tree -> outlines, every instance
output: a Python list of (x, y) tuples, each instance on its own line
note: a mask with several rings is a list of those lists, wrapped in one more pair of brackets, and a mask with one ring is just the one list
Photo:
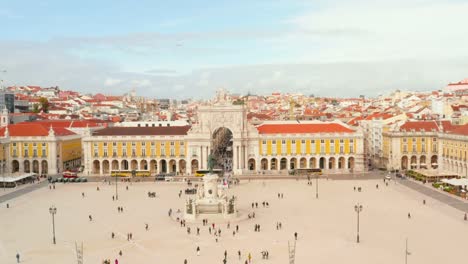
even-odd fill
[(39, 113), (40, 112), (39, 108), (39, 104), (34, 104), (33, 107), (33, 111), (32, 109), (33, 113)]
[(41, 110), (45, 113), (47, 113), (49, 109), (49, 103), (47, 98), (43, 97), (42, 96), (39, 100), (39, 104), (41, 105)]

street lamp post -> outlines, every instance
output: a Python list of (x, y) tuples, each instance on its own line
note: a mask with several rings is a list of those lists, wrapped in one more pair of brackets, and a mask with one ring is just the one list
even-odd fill
[(316, 199), (320, 198), (319, 197), (318, 192), (318, 179), (319, 175), (317, 173), (316, 178)]
[(360, 224), (359, 220), (359, 217), (361, 210), (362, 212), (363, 206), (359, 204), (356, 204), (354, 208), (357, 214), (357, 243), (361, 242), (360, 241), (359, 232), (359, 225), (360, 227), (359, 222)]
[(53, 244), (56, 244), (55, 229), (55, 222), (54, 217), (57, 211), (57, 208), (55, 206), (51, 206), (49, 209), (49, 211), (52, 216), (53, 233)]
[(115, 178), (116, 179), (115, 184), (116, 188), (115, 189), (115, 199), (118, 200), (118, 185), (117, 187), (118, 183), (118, 178), (117, 180), (118, 176), (116, 173)]

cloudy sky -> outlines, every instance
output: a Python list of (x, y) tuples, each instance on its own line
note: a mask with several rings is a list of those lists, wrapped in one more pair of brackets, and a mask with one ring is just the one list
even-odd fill
[(135, 88), (138, 94), (151, 97), (194, 98), (210, 98), (219, 87), (233, 92), (267, 94), (274, 91), (287, 92), (298, 92), (323, 96), (356, 96), (363, 94), (374, 96), (397, 89), (408, 90), (428, 90), (441, 89), (449, 82), (454, 82), (468, 77), (468, 29), (467, 25), (468, 1), (456, 0), (308, 0), (164, 1), (83, 0), (79, 1), (47, 0), (2, 0), (0, 7), (0, 68), (0, 79), (4, 79), (4, 85), (30, 85), (53, 86), (85, 92), (119, 94)]

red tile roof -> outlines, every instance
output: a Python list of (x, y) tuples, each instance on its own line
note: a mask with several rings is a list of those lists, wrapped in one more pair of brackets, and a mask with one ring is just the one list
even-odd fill
[(450, 121), (407, 121), (400, 127), (400, 131), (404, 131), (411, 132), (409, 131), (413, 130), (416, 132), (420, 132), (422, 131), (426, 132), (437, 131), (435, 132), (444, 131), (450, 131), (452, 128)]
[(454, 130), (452, 130), (448, 133), (453, 134), (468, 136), (468, 124), (464, 124), (466, 125), (454, 126), (453, 129)]
[[(21, 124), (8, 125), (8, 132), (11, 137), (19, 137), (40, 136), (49, 136), (49, 127), (42, 125), (38, 123), (23, 123)], [(53, 127), (54, 132), (56, 136), (60, 136), (75, 135), (75, 133), (65, 128), (61, 127)], [(0, 136), (4, 136), (6, 128), (2, 127), (0, 130)]]
[(257, 127), (258, 132), (261, 134), (291, 134), (312, 133), (351, 133), (355, 131), (340, 124), (334, 123), (315, 123), (313, 124), (264, 124)]
[(42, 125), (48, 128), (51, 126), (55, 128), (55, 127), (72, 128), (96, 127), (107, 127), (108, 123), (110, 123), (109, 121), (101, 120), (36, 120), (38, 121), (30, 122), (22, 122), (17, 124), (33, 124), (37, 123)]
[(93, 136), (130, 136), (151, 135), (186, 135), (191, 126), (174, 126), (166, 127), (162, 126), (160, 127), (110, 127), (106, 128), (93, 132)]

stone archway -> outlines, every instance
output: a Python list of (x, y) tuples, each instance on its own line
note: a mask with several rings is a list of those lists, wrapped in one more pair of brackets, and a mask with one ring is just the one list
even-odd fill
[(41, 163), (41, 173), (44, 174), (48, 174), (48, 161), (46, 160), (42, 160)]
[(293, 158), (290, 159), (289, 166), (290, 164), (289, 168), (292, 170), (297, 169), (297, 159), (293, 157)]
[(319, 160), (319, 168), (321, 169), (325, 169), (326, 164), (325, 163), (325, 158), (323, 157), (322, 156)]
[(251, 158), (248, 160), (248, 170), (253, 171), (255, 170), (256, 166), (256, 164), (255, 159)]
[(278, 163), (276, 158), (272, 158), (270, 164), (270, 170), (277, 170), (278, 168), (278, 164), (276, 163)]
[(426, 158), (425, 154), (424, 156), (423, 154), (420, 158), (420, 162), (419, 167), (422, 169), (427, 169)]
[(148, 169), (148, 162), (145, 160), (141, 160), (140, 163), (140, 170), (144, 170), (147, 171)]
[(152, 172), (152, 174), (157, 172), (157, 161), (153, 159), (151, 160), (150, 161), (150, 166), (149, 168), (151, 174)]
[(431, 166), (433, 169), (437, 169), (438, 167), (438, 159), (437, 155), (433, 155), (431, 158)]
[(281, 158), (280, 163), (280, 170), (287, 170), (287, 159), (285, 158)]
[(348, 169), (354, 170), (355, 165), (355, 161), (354, 157), (349, 157), (348, 160)]
[(92, 173), (95, 174), (100, 174), (100, 164), (99, 160), (94, 160), (93, 162), (93, 166)]
[(119, 169), (119, 162), (116, 160), (112, 160), (111, 166), (111, 170), (114, 171), (118, 171)]
[(20, 168), (19, 163), (17, 160), (13, 160), (12, 163), (12, 173), (19, 172), (19, 166)]
[(185, 174), (186, 172), (186, 161), (184, 159), (180, 159), (182, 160), (179, 160), (179, 167), (178, 171), (179, 169), (178, 173)]
[(344, 169), (345, 167), (345, 159), (344, 157), (340, 157), (338, 160), (338, 169)]
[(416, 156), (412, 156), (410, 161), (411, 169), (415, 169), (417, 166), (417, 158)]
[(195, 173), (199, 168), (199, 163), (197, 159), (193, 159), (191, 162), (191, 173), (194, 174), (195, 174)]
[(232, 171), (233, 159), (233, 134), (231, 130), (225, 127), (220, 127), (215, 129), (212, 135), (212, 140), (213, 144), (212, 153), (216, 161), (215, 168), (224, 170), (228, 172)]
[(131, 170), (138, 170), (138, 161), (136, 160), (131, 160), (130, 167)]
[(172, 159), (169, 162), (169, 172), (171, 173), (175, 173), (176, 171), (176, 161)]
[(303, 158), (300, 159), (300, 163), (299, 166), (302, 170), (303, 169), (307, 168), (307, 159), (303, 157)]
[(317, 168), (317, 161), (315, 157), (311, 157), (313, 158), (310, 158), (309, 163), (309, 168), (314, 169), (312, 168)]
[(265, 158), (264, 157), (261, 161), (261, 169), (264, 170), (268, 170), (268, 160)]
[(122, 160), (121, 163), (121, 169), (122, 171), (126, 171), (129, 170), (129, 164), (128, 160)]
[(408, 168), (408, 158), (407, 156), (403, 156), (401, 160), (401, 169), (403, 170), (407, 170)]
[(30, 173), (31, 171), (30, 165), (30, 161), (29, 160), (25, 160), (24, 163), (24, 172), (26, 173)]
[(32, 168), (33, 173), (39, 173), (39, 161), (37, 160), (33, 160), (32, 166), (33, 170)]
[(335, 169), (335, 159), (334, 157), (330, 157), (329, 159), (328, 166), (329, 169)]
[(165, 159), (161, 159), (160, 162), (160, 172), (162, 173), (166, 173), (168, 172), (167, 163)]
[(110, 164), (108, 160), (104, 160), (103, 162), (102, 160), (102, 168), (103, 174), (109, 174)]

